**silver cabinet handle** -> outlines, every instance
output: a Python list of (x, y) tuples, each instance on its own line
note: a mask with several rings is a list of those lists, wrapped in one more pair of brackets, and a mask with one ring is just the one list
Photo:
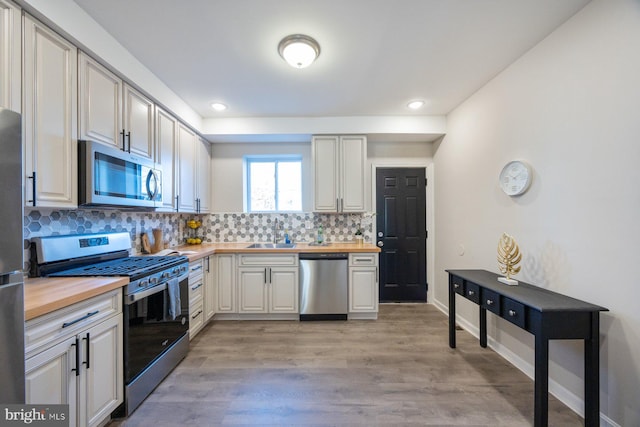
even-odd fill
[(454, 283), (454, 288), (456, 289), (460, 288), (460, 285), (456, 283), (455, 285)]
[(517, 313), (515, 312), (517, 311), (511, 310), (508, 311), (509, 316), (514, 317), (515, 317)]
[(475, 295), (475, 291), (471, 290), (469, 290), (468, 293), (468, 295), (472, 296)]
[(494, 303), (494, 301), (490, 299), (487, 299), (487, 305), (493, 305)]
[(377, 246), (382, 247), (384, 246), (384, 243), (382, 241), (378, 241), (377, 244)]

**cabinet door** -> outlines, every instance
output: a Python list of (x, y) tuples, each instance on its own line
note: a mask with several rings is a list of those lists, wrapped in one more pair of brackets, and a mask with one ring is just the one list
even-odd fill
[(177, 131), (178, 122), (174, 117), (160, 108), (156, 107), (156, 163), (162, 168), (162, 206), (158, 210), (169, 211), (174, 211), (177, 207), (175, 198), (178, 179), (177, 169), (176, 165)]
[(112, 413), (123, 400), (123, 332), (122, 315), (117, 315), (91, 328), (86, 332), (80, 334), (81, 350), (80, 356), (81, 366), (79, 403), (80, 407), (80, 425), (95, 426), (99, 424)]
[(236, 307), (235, 256), (231, 254), (216, 255), (216, 268), (215, 275), (216, 279), (215, 283), (216, 289), (216, 313), (237, 313)]
[(49, 348), (26, 360), (25, 365), (25, 380), (26, 404), (69, 404), (69, 426), (77, 426), (77, 399), (78, 377), (72, 369), (76, 369), (76, 338), (75, 336)]
[(215, 264), (212, 259), (212, 257), (206, 257), (204, 260), (205, 264), (204, 283), (204, 300), (205, 322), (207, 322), (215, 315), (216, 311), (217, 300), (215, 281)]
[(203, 139), (198, 139), (198, 171), (197, 175), (198, 191), (198, 208), (200, 213), (209, 213), (211, 205), (211, 144)]
[(196, 212), (196, 189), (197, 169), (196, 146), (197, 139), (196, 134), (184, 125), (180, 124), (178, 130), (178, 170), (179, 174), (178, 201), (178, 210), (181, 212)]
[(121, 135), (122, 127), (121, 119), (122, 115), (121, 103), (122, 89), (122, 80), (110, 71), (88, 56), (81, 52), (78, 59), (79, 79), (79, 124), (80, 132), (79, 139), (97, 141), (122, 150), (124, 141)]
[(22, 80), (21, 71), (21, 12), (19, 8), (9, 1), (0, 0), (0, 40), (3, 40), (0, 44), (0, 107), (10, 109), (21, 113), (21, 84)]
[(338, 180), (339, 174), (338, 170), (339, 160), (339, 137), (335, 136), (315, 136), (312, 140), (312, 154), (314, 197), (314, 211), (321, 212), (337, 212), (339, 208), (338, 203), (339, 195)]
[(351, 267), (349, 270), (349, 312), (378, 312), (378, 292), (377, 267)]
[(341, 190), (340, 193), (340, 210), (343, 212), (361, 212), (365, 210), (365, 176), (367, 145), (367, 140), (365, 136), (349, 136), (340, 138), (340, 156), (341, 160), (340, 181)]
[(242, 267), (238, 269), (238, 273), (239, 313), (267, 313), (267, 295), (266, 278), (268, 268)]
[(126, 149), (130, 152), (152, 160), (154, 160), (155, 149), (154, 144), (154, 103), (138, 91), (125, 84), (124, 87), (124, 128), (127, 135), (126, 141), (127, 145)]
[[(73, 208), (77, 206), (77, 48), (26, 14), (24, 20), (24, 44), (23, 48), (24, 66), (24, 103), (23, 132), (25, 147), (25, 203), (29, 206), (35, 206)], [(33, 193), (33, 175), (35, 171), (35, 195)]]
[(298, 291), (299, 287), (298, 276), (298, 268), (270, 267), (269, 300), (269, 312), (274, 313), (298, 313)]

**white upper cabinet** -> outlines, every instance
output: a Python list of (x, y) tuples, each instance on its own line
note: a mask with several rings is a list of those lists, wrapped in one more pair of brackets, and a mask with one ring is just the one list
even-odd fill
[(7, 108), (21, 113), (21, 83), (22, 79), (21, 72), (21, 12), (19, 8), (9, 1), (4, 0), (0, 0), (0, 108)]
[(154, 125), (155, 105), (150, 99), (132, 87), (123, 82), (118, 76), (82, 52), (79, 57), (80, 139), (96, 141), (154, 160), (155, 152)]
[(122, 129), (122, 80), (110, 71), (82, 52), (79, 55), (79, 94), (80, 112), (79, 117), (80, 133), (79, 139), (96, 141), (122, 149), (124, 142), (120, 133)]
[(366, 136), (314, 136), (312, 140), (312, 154), (314, 193), (314, 212), (361, 212), (365, 210), (365, 175), (367, 144)]
[(197, 135), (189, 128), (179, 123), (178, 132), (178, 187), (177, 200), (178, 211), (183, 212), (197, 212), (196, 191), (196, 185), (197, 177), (196, 173), (197, 167)]
[(175, 177), (178, 172), (176, 159), (177, 153), (178, 121), (171, 115), (159, 107), (156, 107), (156, 117), (155, 121), (156, 125), (156, 163), (162, 168), (162, 205), (160, 209), (164, 211), (175, 211), (177, 207), (176, 204), (176, 181)]
[(198, 153), (197, 188), (197, 207), (198, 213), (209, 213), (211, 209), (211, 144), (203, 139), (199, 137), (198, 145), (199, 155)]
[(126, 151), (154, 160), (154, 111), (155, 107), (153, 102), (141, 93), (128, 85), (124, 83), (124, 129), (127, 144)]
[(27, 206), (57, 207), (72, 208), (77, 206), (77, 53), (76, 47), (31, 17), (25, 14), (24, 21), (23, 69), (24, 93), (23, 127), (25, 170), (25, 202)]

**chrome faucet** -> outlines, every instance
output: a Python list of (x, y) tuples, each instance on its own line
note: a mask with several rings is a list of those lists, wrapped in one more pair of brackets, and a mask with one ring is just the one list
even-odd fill
[(279, 229), (282, 228), (282, 224), (280, 224), (280, 228), (279, 225), (279, 223), (278, 218), (275, 218), (273, 230), (273, 243), (276, 244), (278, 243), (278, 239)]

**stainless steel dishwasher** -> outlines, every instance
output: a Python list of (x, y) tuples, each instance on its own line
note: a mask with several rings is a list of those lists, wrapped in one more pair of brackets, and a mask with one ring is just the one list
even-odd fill
[(300, 280), (300, 320), (347, 320), (348, 306), (348, 253), (299, 253), (300, 267), (299, 274)]

